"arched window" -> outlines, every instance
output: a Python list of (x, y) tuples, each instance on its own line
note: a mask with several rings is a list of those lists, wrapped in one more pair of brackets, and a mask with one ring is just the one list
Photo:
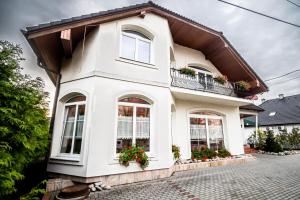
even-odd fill
[(134, 145), (143, 147), (146, 152), (150, 152), (150, 124), (151, 104), (146, 100), (139, 97), (125, 97), (120, 99), (119, 98), (118, 107), (118, 118), (117, 139), (116, 152), (119, 153), (124, 149), (130, 146)]
[(78, 95), (71, 98), (67, 101), (66, 101), (64, 110), (65, 110), (64, 120), (63, 127), (63, 132), (61, 148), (60, 152), (63, 154), (80, 154), (81, 150), (82, 137), (84, 120), (85, 120), (85, 111), (86, 97), (83, 95)]
[(139, 32), (131, 30), (124, 30), (122, 31), (121, 42), (121, 47), (120, 54), (121, 52), (121, 57), (129, 59), (146, 63), (150, 63), (151, 61), (151, 46), (152, 41), (150, 38), (143, 34)]
[(210, 148), (216, 150), (223, 148), (224, 148), (224, 144), (223, 123), (223, 117), (217, 114), (211, 112), (201, 111), (190, 112), (190, 128), (191, 144), (191, 148), (203, 148), (201, 147), (207, 148), (205, 147)]

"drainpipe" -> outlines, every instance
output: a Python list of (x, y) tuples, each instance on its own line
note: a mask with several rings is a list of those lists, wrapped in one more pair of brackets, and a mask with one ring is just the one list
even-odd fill
[(59, 72), (52, 70), (48, 68), (47, 67), (44, 63), (44, 61), (43, 63), (39, 57), (38, 59), (38, 66), (44, 69), (48, 72), (49, 72), (53, 73), (57, 75), (55, 86), (56, 87), (54, 99), (52, 110), (52, 112), (49, 129), (49, 136), (50, 140), (48, 146), (45, 158), (45, 162), (46, 160), (47, 162), (50, 157), (51, 150), (52, 144), (51, 146), (52, 142), (53, 130), (55, 119), (57, 105), (58, 97), (60, 89), (60, 85), (61, 75)]

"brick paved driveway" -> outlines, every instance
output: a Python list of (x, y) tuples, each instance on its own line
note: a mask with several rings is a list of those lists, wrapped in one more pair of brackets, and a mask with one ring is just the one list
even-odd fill
[(257, 155), (257, 160), (242, 165), (234, 166), (228, 166), (209, 168), (190, 171), (178, 172), (173, 176), (166, 179), (115, 187), (111, 190), (97, 193), (92, 199), (124, 199), (128, 200), (135, 199), (190, 199), (199, 199), (204, 200), (219, 199), (281, 199), (300, 199), (300, 155), (295, 155), (282, 157), (267, 155)]

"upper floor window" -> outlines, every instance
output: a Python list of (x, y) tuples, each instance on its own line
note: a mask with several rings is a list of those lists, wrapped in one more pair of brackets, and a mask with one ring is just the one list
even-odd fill
[(150, 152), (150, 122), (151, 106), (149, 102), (145, 100), (138, 97), (126, 97), (119, 100), (118, 107), (118, 117), (117, 140), (117, 147), (116, 152), (119, 153), (124, 149), (130, 146), (134, 145), (144, 147), (145, 151)]
[(81, 150), (82, 137), (84, 120), (85, 120), (85, 111), (86, 97), (82, 95), (78, 95), (68, 100), (65, 104), (65, 113), (63, 127), (63, 132), (61, 148), (60, 152), (64, 154), (80, 154)]
[(146, 63), (150, 63), (151, 59), (151, 45), (152, 41), (146, 36), (138, 32), (129, 30), (123, 30), (122, 32), (121, 45), (121, 57), (125, 58)]

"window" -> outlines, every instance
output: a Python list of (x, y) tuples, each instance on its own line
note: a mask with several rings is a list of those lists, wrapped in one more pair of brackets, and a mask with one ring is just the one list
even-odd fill
[(61, 148), (60, 152), (64, 154), (80, 154), (81, 150), (82, 137), (84, 120), (85, 120), (85, 107), (86, 97), (82, 95), (80, 95), (72, 98), (68, 100), (65, 104), (65, 113), (63, 127), (63, 132)]
[(271, 112), (270, 111), (269, 116), (275, 116), (276, 112)]
[(195, 69), (198, 75), (199, 81), (201, 85), (203, 85), (204, 88), (209, 89), (213, 89), (214, 85), (213, 73), (206, 69), (201, 67), (189, 65), (189, 67)]
[(127, 30), (123, 30), (125, 31), (122, 31), (121, 48), (121, 57), (123, 57), (129, 59), (146, 63), (150, 63), (151, 57), (151, 40), (147, 37), (139, 32)]
[(191, 148), (202, 148), (202, 147), (217, 150), (224, 147), (223, 126), (223, 122), (222, 117), (210, 112), (192, 112), (190, 115), (190, 128), (191, 144)]
[(118, 111), (118, 118), (117, 139), (116, 152), (119, 153), (124, 149), (130, 146), (134, 145), (144, 147), (145, 151), (150, 152), (150, 117), (151, 105), (146, 101), (140, 98), (134, 97), (127, 97), (119, 100)]

